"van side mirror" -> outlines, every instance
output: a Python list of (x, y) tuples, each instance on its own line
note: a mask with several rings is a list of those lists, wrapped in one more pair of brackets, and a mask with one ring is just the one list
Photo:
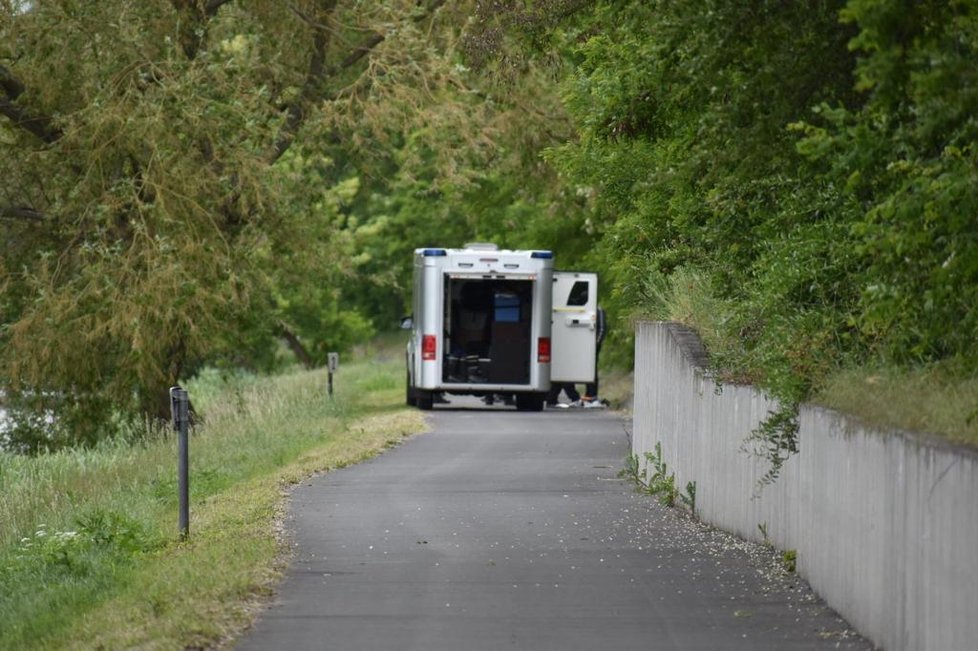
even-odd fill
[(410, 330), (414, 328), (413, 320), (413, 316), (404, 316), (400, 321), (400, 328), (403, 330)]

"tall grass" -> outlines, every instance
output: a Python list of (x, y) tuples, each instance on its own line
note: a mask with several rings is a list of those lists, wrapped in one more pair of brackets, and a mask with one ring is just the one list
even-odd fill
[(326, 395), (326, 373), (298, 371), (271, 378), (207, 373), (185, 384), (202, 419), (191, 434), (191, 538), (184, 543), (177, 535), (176, 445), (172, 434), (148, 431), (134, 443), (124, 439), (104, 441), (93, 449), (62, 451), (33, 458), (0, 453), (0, 648), (130, 647), (167, 648), (220, 643), (249, 620), (248, 603), (268, 590), (281, 549), (273, 524), (282, 499), (282, 487), (311, 473), (358, 461), (424, 426), (417, 413), (403, 410), (403, 370), (398, 354), (379, 362), (376, 355), (343, 366), (335, 378), (335, 400)]
[[(978, 371), (961, 360), (952, 359), (920, 366), (844, 366), (826, 374), (817, 384), (818, 390), (810, 398), (813, 402), (848, 414), (870, 426), (899, 429), (935, 435), (953, 443), (978, 446)], [(724, 381), (757, 382), (757, 371), (744, 356), (740, 340), (729, 327), (730, 305), (716, 298), (707, 276), (691, 269), (679, 269), (668, 279), (655, 278), (648, 286), (650, 317), (680, 322), (696, 330), (713, 357), (725, 366), (716, 370)]]
[(641, 316), (681, 323), (695, 329), (710, 353), (728, 356), (733, 350), (739, 350), (739, 340), (729, 332), (730, 305), (717, 297), (715, 290), (710, 286), (710, 277), (694, 268), (679, 268), (669, 277), (656, 276), (649, 279), (644, 290), (648, 298), (647, 305), (648, 312)]
[(815, 398), (816, 402), (842, 412), (854, 414), (867, 425), (885, 428), (895, 428), (937, 435), (953, 443), (978, 447), (978, 371), (961, 366), (952, 361), (909, 369), (883, 366), (877, 367), (846, 369), (835, 373)]

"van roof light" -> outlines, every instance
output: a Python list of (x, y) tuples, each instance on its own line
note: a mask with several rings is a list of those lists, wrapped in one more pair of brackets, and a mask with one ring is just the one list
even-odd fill
[(553, 259), (553, 251), (540, 250), (542, 251), (533, 251), (531, 254), (531, 258), (542, 259)]
[(447, 254), (446, 249), (434, 248), (429, 248), (421, 250), (424, 257), (435, 257), (446, 256)]

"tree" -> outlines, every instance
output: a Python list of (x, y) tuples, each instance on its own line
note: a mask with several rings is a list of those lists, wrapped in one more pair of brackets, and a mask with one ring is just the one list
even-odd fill
[(284, 4), (242, 0), (59, 1), (27, 3), (11, 0), (0, 3), (0, 212), (0, 383), (9, 401), (28, 400), (57, 415), (62, 439), (27, 440), (27, 447), (95, 440), (112, 415), (168, 417), (167, 388), (204, 361), (224, 357), (259, 360), (281, 333), (318, 342), (332, 339), (318, 327), (359, 328), (363, 322), (343, 315), (330, 281), (355, 272), (343, 215), (350, 188), (330, 176), (341, 163), (322, 154), (327, 145), (341, 143), (346, 151), (362, 150), (433, 118), (457, 119), (465, 87), (453, 59), (455, 13), (442, 8), (444, 0), (370, 2), (302, 0)]
[(597, 2), (580, 20), (572, 72), (563, 93), (579, 136), (547, 155), (570, 181), (593, 192), (593, 220), (604, 225), (599, 248), (612, 267), (621, 298), (641, 313), (667, 317), (679, 312), (719, 344), (718, 365), (737, 379), (749, 379), (780, 400), (783, 409), (754, 432), (752, 441), (777, 467), (795, 449), (797, 401), (810, 398), (838, 367), (897, 363), (908, 366), (949, 362), (970, 374), (976, 359), (973, 342), (978, 332), (978, 245), (976, 240), (978, 87), (974, 62), (978, 47), (978, 6), (973, 2), (907, 2), (903, 0), (837, 0), (807, 3), (659, 0), (648, 2)]
[[(560, 265), (577, 265), (592, 245), (580, 195), (567, 191), (552, 167), (543, 160), (542, 151), (573, 137), (572, 125), (559, 97), (559, 77), (566, 72), (562, 56), (555, 56), (547, 40), (557, 35), (556, 25), (585, 3), (578, 1), (550, 0), (532, 3), (474, 3), (464, 14), (455, 67), (465, 82), (465, 101), (441, 102), (437, 115), (427, 110), (425, 124), (386, 136), (374, 134), (358, 140), (372, 145), (368, 164), (356, 155), (358, 192), (344, 209), (346, 224), (353, 226), (356, 274), (343, 278), (343, 293), (361, 313), (371, 315), (380, 328), (396, 323), (409, 307), (412, 250), (424, 246), (459, 246), (472, 241), (489, 241), (510, 248), (549, 248), (557, 251)], [(338, 160), (353, 160), (350, 150), (339, 143), (331, 155)]]
[(840, 205), (852, 227), (854, 256), (863, 264), (858, 278), (859, 302), (853, 324), (882, 359), (908, 365), (957, 358), (973, 367), (977, 359), (974, 344), (978, 330), (978, 238), (978, 146), (978, 69), (973, 65), (978, 52), (978, 5), (974, 2), (918, 2), (850, 0), (842, 13), (843, 20), (859, 30), (850, 45), (860, 55), (854, 80), (865, 101), (859, 103), (821, 104), (796, 127), (804, 134), (799, 149), (820, 166), (825, 179), (839, 190)]

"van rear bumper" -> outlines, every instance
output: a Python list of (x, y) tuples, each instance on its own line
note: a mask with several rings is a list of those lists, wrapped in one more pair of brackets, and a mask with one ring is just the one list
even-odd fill
[(482, 395), (496, 393), (547, 393), (550, 389), (549, 382), (545, 385), (510, 384), (460, 383), (444, 383), (431, 387), (419, 387), (424, 389), (455, 394)]

